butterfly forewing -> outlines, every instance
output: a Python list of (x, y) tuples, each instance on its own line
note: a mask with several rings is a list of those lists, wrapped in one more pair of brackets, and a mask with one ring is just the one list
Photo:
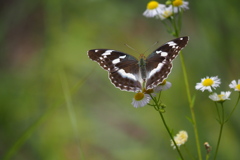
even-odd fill
[(189, 37), (181, 37), (170, 41), (166, 43), (160, 47), (148, 56), (146, 60), (142, 57), (140, 62), (132, 56), (125, 53), (113, 50), (105, 49), (100, 49), (88, 50), (88, 57), (94, 61), (98, 62), (101, 67), (109, 72), (109, 77), (112, 83), (118, 88), (122, 90), (129, 91), (134, 91), (132, 92), (141, 91), (144, 87), (147, 89), (151, 89), (155, 87), (160, 84), (163, 80), (167, 78), (171, 71), (172, 67), (172, 61), (186, 45), (188, 41)]
[(112, 83), (118, 88), (122, 90), (135, 92), (141, 90), (141, 85), (140, 80), (141, 82), (141, 78), (139, 75), (139, 69), (138, 60), (132, 56), (128, 55), (128, 54), (113, 50), (103, 49), (96, 49), (92, 50), (89, 50), (88, 53), (89, 58), (93, 60), (94, 61), (98, 62), (101, 67), (106, 70), (109, 71), (109, 77)]
[(172, 60), (176, 58), (182, 48), (183, 49), (186, 45), (187, 43), (189, 38), (187, 37), (182, 37), (170, 41), (166, 43), (160, 47), (148, 56), (146, 60), (146, 69), (148, 74), (147, 79), (146, 85), (146, 89), (151, 89), (155, 87), (160, 84), (163, 80), (167, 78), (171, 71), (172, 67)]
[(120, 60), (125, 57), (126, 57), (126, 54), (117, 51), (105, 49), (95, 49), (93, 50), (89, 50), (88, 53), (89, 58), (93, 60), (94, 61), (98, 62), (99, 65), (104, 69), (110, 72), (112, 72), (116, 70), (114, 62), (117, 62), (113, 60)]

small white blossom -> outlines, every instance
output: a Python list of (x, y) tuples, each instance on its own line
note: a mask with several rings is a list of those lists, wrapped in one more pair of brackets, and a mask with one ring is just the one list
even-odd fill
[(214, 90), (217, 86), (218, 88), (220, 84), (221, 83), (219, 78), (217, 77), (219, 76), (211, 77), (209, 79), (208, 75), (206, 78), (202, 78), (200, 83), (197, 83), (195, 87), (198, 91), (199, 90), (203, 91), (208, 90), (210, 92), (212, 92), (212, 87)]
[(132, 104), (135, 108), (142, 107), (148, 104), (151, 98), (148, 94), (145, 94), (141, 92), (140, 92), (136, 94), (133, 99)]
[(150, 1), (147, 5), (147, 9), (145, 10), (143, 14), (144, 16), (149, 18), (154, 17), (155, 17), (160, 13), (162, 12), (162, 8), (163, 10), (166, 6), (162, 4), (160, 4), (156, 1)]
[(224, 92), (222, 90), (221, 94), (218, 95), (217, 93), (212, 93), (214, 94), (209, 95), (209, 97), (211, 100), (221, 102), (226, 100), (230, 100), (229, 95), (230, 97), (231, 92), (230, 91)]
[(155, 93), (169, 89), (172, 85), (171, 83), (165, 80), (163, 82), (153, 89)]
[(236, 91), (240, 91), (240, 78), (237, 83), (236, 79), (235, 81), (234, 79), (229, 85), (229, 87), (235, 90)]
[(189, 9), (188, 4), (190, 3), (182, 0), (174, 0), (172, 3), (174, 7), (174, 12), (176, 7), (177, 10), (179, 8), (183, 10), (185, 10)]
[(163, 8), (161, 11), (156, 17), (161, 19), (162, 20), (166, 19), (172, 16), (173, 15), (173, 11), (174, 11), (172, 6), (168, 6), (168, 7)]
[[(179, 131), (179, 133), (174, 137), (174, 141), (175, 141), (178, 147), (179, 147), (184, 144), (185, 144), (186, 140), (187, 142), (188, 136), (187, 132), (182, 130), (183, 131)], [(171, 145), (175, 150), (176, 147), (171, 139)]]

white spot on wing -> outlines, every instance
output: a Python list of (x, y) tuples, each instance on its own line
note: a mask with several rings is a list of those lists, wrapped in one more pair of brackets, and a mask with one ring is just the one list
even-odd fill
[(125, 55), (121, 56), (118, 58), (123, 59), (127, 56)]
[(161, 49), (160, 51), (156, 51), (156, 54), (158, 54), (162, 52)]
[(118, 70), (118, 73), (124, 78), (128, 78), (133, 80), (137, 80), (135, 76), (134, 75), (130, 73), (126, 73), (123, 69), (119, 69), (121, 70)]
[(166, 52), (162, 52), (161, 55), (162, 56), (164, 57), (168, 55), (168, 53)]
[(149, 78), (155, 74), (156, 72), (160, 71), (163, 65), (163, 63), (159, 63), (158, 66), (151, 71), (150, 72), (148, 78)]
[(111, 62), (114, 64), (116, 64), (120, 62), (120, 59), (123, 59), (127, 56), (125, 55), (121, 56), (118, 56), (120, 57), (115, 59)]
[(120, 59), (118, 58), (116, 59), (115, 59), (111, 62), (114, 64), (116, 64), (120, 62)]
[(112, 55), (111, 54), (111, 52), (114, 50), (106, 50), (105, 53), (102, 54), (102, 56)]
[(171, 41), (166, 44), (169, 44), (169, 46), (173, 46), (177, 45), (175, 42)]
[(95, 52), (98, 52), (98, 50), (95, 50)]

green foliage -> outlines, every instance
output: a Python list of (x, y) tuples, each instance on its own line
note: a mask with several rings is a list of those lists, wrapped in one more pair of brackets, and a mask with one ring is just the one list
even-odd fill
[[(124, 45), (126, 43), (140, 52), (144, 51), (156, 41), (165, 42), (172, 39), (165, 31), (164, 25), (157, 21), (143, 17), (142, 14), (145, 9), (146, 1), (99, 1), (95, 0), (85, 1), (50, 0), (40, 1), (6, 1), (1, 5), (0, 42), (0, 115), (0, 158), (17, 160), (26, 159), (62, 160), (69, 159), (92, 159), (96, 160), (115, 159), (121, 160), (132, 159), (149, 159), (153, 160), (164, 159), (177, 159), (178, 155), (173, 150), (170, 145), (170, 140), (157, 114), (151, 107), (144, 107), (139, 109), (133, 108), (131, 104), (133, 93), (123, 92), (113, 86), (107, 77), (107, 73), (101, 69), (87, 57), (87, 50), (97, 48), (106, 48), (124, 51), (133, 55), (138, 55)], [(185, 64), (187, 68), (191, 93), (195, 93), (194, 86), (199, 79), (207, 75), (219, 75), (226, 82), (240, 78), (239, 69), (240, 50), (238, 30), (240, 24), (239, 17), (239, 1), (235, 0), (228, 2), (223, 0), (215, 1), (203, 0), (194, 2), (190, 1), (190, 10), (185, 12), (182, 25), (182, 35), (190, 35), (190, 41), (184, 52)], [(167, 105), (165, 118), (170, 126), (177, 130), (184, 129), (188, 131), (189, 139), (187, 144), (190, 149), (195, 147), (191, 122), (184, 115), (190, 115), (183, 81), (177, 81), (183, 79), (179, 56), (174, 62), (174, 67), (168, 80), (174, 85), (161, 96)], [(217, 143), (218, 126), (213, 115), (215, 108), (208, 105), (210, 101), (205, 94), (198, 94), (194, 102), (199, 105), (195, 108), (201, 142), (209, 141), (210, 145)], [(239, 105), (227, 124), (223, 133), (221, 144), (219, 151), (218, 160), (237, 159), (240, 146), (240, 128), (238, 115), (240, 111)], [(228, 103), (234, 105), (237, 98), (233, 95)], [(232, 108), (225, 108), (226, 112), (230, 113)], [(183, 149), (183, 156), (187, 153)], [(176, 99), (185, 99), (180, 102)]]

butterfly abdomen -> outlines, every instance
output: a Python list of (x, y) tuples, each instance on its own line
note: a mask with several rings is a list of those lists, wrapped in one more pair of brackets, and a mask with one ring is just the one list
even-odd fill
[(139, 70), (141, 77), (143, 80), (144, 82), (146, 80), (147, 74), (146, 67), (146, 63), (144, 59), (142, 57), (139, 62)]

